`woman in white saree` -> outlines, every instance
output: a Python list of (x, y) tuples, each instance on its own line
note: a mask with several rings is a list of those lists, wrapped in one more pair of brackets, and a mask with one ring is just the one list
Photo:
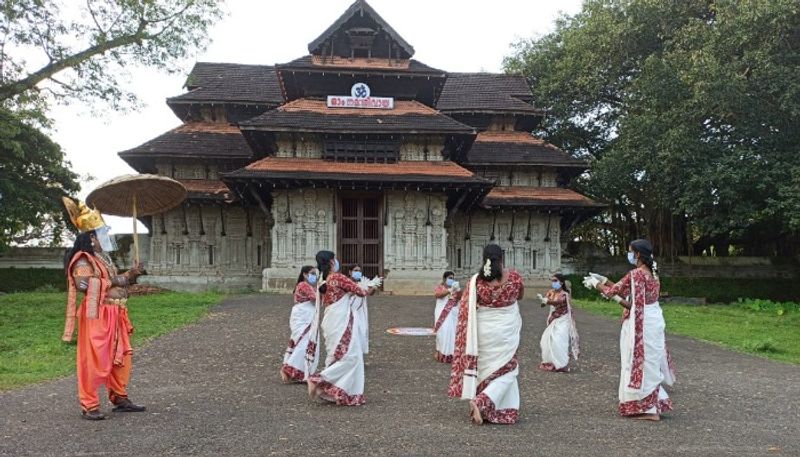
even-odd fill
[(542, 357), (542, 361), (538, 368), (546, 371), (563, 372), (568, 372), (570, 356), (576, 360), (579, 355), (579, 341), (571, 304), (571, 292), (565, 276), (557, 273), (551, 277), (551, 288), (547, 293), (545, 297), (539, 296), (542, 301), (542, 306), (551, 306), (547, 321), (547, 326), (542, 335), (540, 342)]
[[(305, 377), (306, 354), (309, 338), (309, 334), (315, 314), (316, 290), (315, 286), (318, 278), (318, 270), (312, 266), (304, 266), (301, 270), (293, 295), (294, 303), (291, 313), (289, 322), (291, 334), (288, 346), (285, 352), (280, 373), (284, 383), (303, 382)], [(315, 371), (319, 350), (317, 346), (311, 371)]]
[(435, 359), (440, 362), (445, 363), (452, 363), (455, 344), (456, 328), (458, 317), (458, 305), (461, 294), (458, 284), (454, 278), (454, 274), (451, 270), (443, 273), (443, 281), (434, 291), (434, 296), (436, 300), (434, 312), (434, 331), (436, 334), (436, 344)]
[(660, 420), (660, 414), (672, 409), (672, 402), (661, 384), (672, 385), (675, 380), (674, 368), (665, 341), (665, 322), (658, 302), (660, 287), (653, 258), (653, 248), (648, 240), (636, 240), (631, 243), (628, 258), (629, 262), (637, 267), (628, 273), (616, 284), (600, 283), (594, 284), (605, 296), (618, 302), (625, 308), (620, 336), (621, 371), (619, 389), (619, 412), (623, 416), (649, 420)]
[[(349, 278), (339, 272), (339, 262), (334, 253), (329, 251), (320, 251), (316, 257), (321, 276), (316, 299), (316, 314), (307, 351), (307, 379), (309, 396), (313, 399), (320, 398), (338, 405), (356, 406), (364, 404), (364, 368), (362, 346), (355, 325), (355, 314), (351, 305), (353, 296), (363, 297), (372, 292), (371, 288), (365, 291)], [(313, 352), (318, 344), (320, 332), (324, 336), (327, 356), (325, 369), (319, 373), (312, 374), (311, 363), (314, 359)], [(321, 307), (324, 307), (324, 317), (320, 320)]]
[(455, 349), (448, 395), (452, 398), (470, 400), (470, 417), (475, 424), (482, 424), (484, 420), (500, 424), (512, 424), (517, 422), (519, 413), (519, 392), (517, 378), (519, 372), (517, 354), (522, 324), (517, 301), (523, 297), (524, 287), (521, 276), (516, 272), (503, 269), (503, 252), (498, 245), (487, 245), (483, 253), (483, 266), (480, 272), (471, 278), (461, 300), (459, 311)]

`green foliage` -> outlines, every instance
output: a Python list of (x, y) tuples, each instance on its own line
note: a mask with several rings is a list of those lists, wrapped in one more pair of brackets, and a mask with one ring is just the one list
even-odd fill
[[(60, 338), (63, 331), (65, 306), (65, 293), (18, 293), (0, 296), (0, 391), (66, 375), (75, 371), (75, 345), (62, 342)], [(134, 349), (139, 348), (145, 341), (179, 327), (195, 321), (206, 313), (209, 308), (219, 302), (222, 296), (218, 294), (207, 294), (168, 293), (164, 294), (132, 297), (128, 305), (130, 318), (136, 328), (133, 340)]]
[[(757, 309), (760, 305), (753, 306), (753, 301), (746, 300), (741, 303), (725, 305), (693, 306), (689, 305), (667, 304), (662, 306), (668, 333), (683, 335), (718, 344), (736, 350), (751, 353), (779, 361), (800, 364), (800, 302), (779, 304), (787, 310), (780, 315), (773, 309)], [(621, 307), (614, 302), (591, 300), (576, 300), (576, 307), (592, 313), (619, 319), (621, 315)]]
[[(800, 282), (792, 279), (729, 278), (679, 278), (661, 277), (661, 293), (675, 297), (694, 297), (705, 298), (710, 303), (732, 303), (736, 302), (751, 303), (756, 302), (773, 303), (769, 300), (782, 301), (797, 300), (800, 295)], [(573, 298), (581, 300), (594, 300), (598, 298), (598, 292), (585, 289), (582, 284), (582, 276), (572, 274), (569, 278), (573, 285)]]
[(70, 163), (66, 161), (62, 149), (38, 129), (25, 123), (13, 112), (0, 108), (0, 251), (11, 244), (21, 244), (34, 240), (41, 240), (50, 244), (61, 243), (61, 236), (69, 222), (65, 216), (61, 200), (62, 195), (77, 193), (80, 188), (77, 175), (70, 170)]
[(577, 184), (585, 192), (612, 205), (610, 213), (598, 219), (595, 231), (607, 246), (625, 251), (626, 243), (644, 233), (664, 252), (701, 251), (718, 244), (717, 254), (727, 255), (728, 243), (744, 243), (755, 255), (773, 254), (788, 255), (774, 244), (797, 239), (800, 215), (798, 175), (800, 134), (800, 45), (800, 4), (794, 0), (693, 0), (678, 2), (651, 0), (587, 0), (578, 15), (560, 18), (552, 34), (518, 43), (515, 54), (506, 59), (506, 70), (522, 72), (528, 77), (538, 105), (550, 112), (537, 133), (574, 155), (592, 160), (592, 173)]
[(5, 293), (33, 291), (48, 287), (60, 291), (66, 291), (66, 278), (63, 269), (31, 268), (20, 269), (14, 268), (0, 268), (0, 292)]

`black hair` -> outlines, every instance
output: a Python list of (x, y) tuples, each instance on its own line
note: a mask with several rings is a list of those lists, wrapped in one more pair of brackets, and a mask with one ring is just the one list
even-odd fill
[(639, 239), (631, 242), (630, 245), (632, 251), (639, 254), (639, 260), (646, 265), (653, 275), (657, 275), (657, 269), (655, 266), (653, 255), (653, 247), (650, 241), (643, 239)]
[(561, 283), (562, 287), (562, 290), (566, 291), (567, 293), (571, 293), (566, 276), (560, 273), (556, 273), (551, 276), (555, 278)]
[(452, 271), (445, 271), (442, 278), (443, 282), (445, 282), (448, 276), (454, 276), (454, 272)]
[[(499, 245), (493, 244), (489, 244), (484, 248), (481, 266), (479, 272), (479, 277), (486, 281), (493, 281), (502, 278), (503, 270), (503, 252)], [(488, 259), (490, 262), (490, 270), (488, 276), (485, 272), (484, 267)]]
[(92, 241), (93, 230), (90, 232), (82, 233), (77, 236), (72, 248), (67, 250), (64, 257), (64, 266), (65, 272), (68, 276), (70, 274), (69, 269), (70, 264), (74, 256), (79, 252), (94, 253), (94, 247)]
[[(331, 272), (331, 268), (330, 263), (335, 257), (335, 253), (331, 251), (327, 251), (323, 250), (318, 252), (315, 257), (317, 263), (317, 267), (320, 272), (320, 277), (319, 282), (321, 282), (327, 278)], [(319, 288), (320, 293), (325, 293), (327, 286), (323, 284)]]
[(310, 271), (314, 269), (314, 266), (308, 265), (306, 265), (301, 268), (297, 283), (298, 284), (306, 280), (305, 279), (304, 274), (306, 274), (310, 273)]

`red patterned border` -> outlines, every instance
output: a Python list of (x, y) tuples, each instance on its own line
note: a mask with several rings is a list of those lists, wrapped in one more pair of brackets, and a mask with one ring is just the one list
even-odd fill
[(484, 420), (498, 424), (513, 424), (517, 422), (519, 417), (519, 410), (512, 408), (497, 410), (492, 400), (486, 394), (480, 393), (473, 401), (478, 408)]
[(354, 315), (350, 311), (348, 323), (346, 329), (341, 338), (335, 350), (334, 355), (333, 362), (337, 362), (341, 360), (346, 354), (349, 349), (350, 344), (352, 337), (353, 328), (354, 320)]
[(289, 379), (294, 382), (304, 382), (304, 378), (305, 376), (304, 372), (288, 364), (283, 364), (281, 370), (285, 374), (286, 374)]
[(672, 403), (670, 399), (662, 400), (658, 399), (660, 389), (660, 385), (653, 392), (642, 399), (625, 402), (621, 402), (619, 405), (619, 413), (623, 416), (634, 416), (644, 414), (654, 406), (659, 414), (663, 412), (672, 410)]
[(492, 382), (498, 378), (512, 371), (518, 367), (517, 355), (515, 354), (506, 364), (494, 372), (483, 381), (477, 386), (476, 393), (479, 394)]
[(359, 406), (365, 404), (365, 399), (364, 395), (348, 395), (347, 392), (325, 380), (318, 373), (309, 377), (309, 382), (314, 384), (323, 391), (324, 395), (331, 397), (337, 405), (344, 406)]
[(439, 329), (444, 322), (447, 318), (454, 307), (458, 304), (458, 300), (452, 297), (447, 303), (440, 314), (438, 319), (434, 326), (434, 332), (438, 332)]
[(438, 362), (451, 364), (453, 360), (453, 355), (446, 355), (442, 353), (437, 350), (434, 357)]

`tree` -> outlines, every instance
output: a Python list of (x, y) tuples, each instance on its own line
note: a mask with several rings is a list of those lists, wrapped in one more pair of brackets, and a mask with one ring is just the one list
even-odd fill
[(554, 33), (517, 44), (515, 54), (506, 59), (507, 71), (520, 71), (528, 77), (538, 103), (550, 113), (537, 133), (575, 155), (592, 161), (592, 173), (577, 183), (585, 191), (611, 205), (610, 211), (597, 219), (594, 227), (612, 250), (625, 250), (629, 240), (643, 235), (653, 239), (663, 255), (706, 251), (726, 255), (734, 244), (749, 254), (790, 254), (799, 250), (798, 205), (788, 199), (799, 193), (797, 180), (790, 170), (799, 168), (800, 110), (800, 7), (795, 0), (690, 0), (679, 2), (652, 0), (588, 0), (576, 16), (559, 18)]
[(52, 228), (56, 231), (65, 224), (59, 197), (79, 190), (77, 176), (69, 170), (60, 147), (47, 138), (46, 129), (50, 126), (46, 111), (51, 103), (83, 102), (90, 106), (106, 106), (118, 111), (137, 107), (137, 97), (122, 85), (128, 67), (134, 65), (149, 67), (168, 72), (178, 71), (185, 58), (208, 44), (208, 27), (222, 15), (217, 0), (88, 0), (84, 3), (47, 0), (3, 0), (0, 21), (0, 142), (0, 199), (0, 250), (9, 243), (26, 241)]

